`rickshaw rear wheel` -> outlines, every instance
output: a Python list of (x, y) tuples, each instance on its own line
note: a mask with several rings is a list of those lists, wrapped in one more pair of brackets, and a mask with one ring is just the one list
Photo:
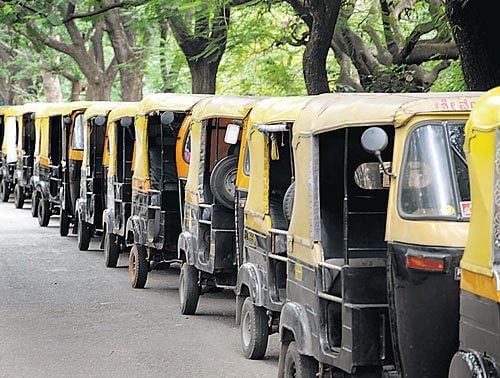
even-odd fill
[(148, 272), (149, 268), (147, 258), (147, 253), (145, 247), (136, 245), (134, 244), (130, 251), (129, 262), (129, 277), (130, 283), (133, 288), (144, 288), (147, 280)]
[(283, 200), (283, 213), (288, 223), (290, 223), (292, 215), (293, 204), (295, 193), (295, 182), (292, 182), (291, 184), (286, 191)]
[(19, 209), (23, 208), (24, 203), (25, 199), (24, 191), (22, 187), (18, 184), (16, 184), (14, 190), (14, 201), (15, 207)]
[(34, 190), (31, 197), (31, 214), (34, 218), (38, 216), (38, 205), (39, 199), (38, 192), (35, 190)]
[(179, 294), (181, 313), (184, 315), (194, 315), (196, 311), (199, 299), (200, 289), (198, 281), (199, 277), (199, 273), (197, 268), (184, 262), (181, 267), (180, 277)]
[(112, 233), (105, 232), (104, 237), (104, 246), (105, 266), (109, 268), (116, 268), (119, 257), (120, 250), (120, 246), (117, 242), (117, 235)]
[(8, 202), (10, 194), (10, 189), (8, 184), (6, 180), (4, 179), (2, 179), (0, 183), (0, 200), (3, 202)]
[(60, 216), (60, 222), (59, 226), (60, 236), (64, 236), (62, 237), (68, 236), (70, 227), (70, 220), (68, 212), (61, 207)]
[(284, 377), (287, 378), (295, 377), (306, 378), (312, 378), (317, 376), (318, 369), (318, 365), (316, 361), (311, 357), (304, 355), (300, 354), (297, 349), (296, 345), (293, 340), (288, 346), (285, 358), (284, 369)]
[(78, 222), (78, 233), (77, 237), (78, 241), (78, 247), (80, 251), (87, 251), (89, 247), (90, 243), (91, 237), (90, 227), (87, 222), (84, 221), (77, 216)]
[(44, 199), (40, 199), (38, 202), (38, 211), (37, 209), (38, 222), (41, 227), (45, 227), (48, 226), (50, 219), (50, 204), (48, 200)]
[(242, 307), (241, 322), (241, 337), (243, 353), (246, 358), (251, 359), (260, 359), (264, 357), (267, 348), (269, 331), (268, 324), (268, 319), (265, 308), (256, 306), (253, 303), (250, 297), (247, 297)]

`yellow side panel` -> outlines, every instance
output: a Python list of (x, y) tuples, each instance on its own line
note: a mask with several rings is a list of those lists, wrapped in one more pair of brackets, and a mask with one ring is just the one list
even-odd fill
[(183, 155), (184, 147), (188, 133), (191, 123), (191, 116), (189, 115), (185, 117), (178, 134), (178, 138), (176, 144), (176, 162), (177, 172), (178, 178), (187, 178), (189, 169), (189, 164), (185, 161)]
[(493, 237), (492, 233), (493, 217), (493, 203), (494, 177), (495, 137), (495, 132), (489, 132), (487, 133), (476, 131), (474, 137), (469, 140), (469, 147), (470, 151), (467, 155), (469, 166), (469, 172), (472, 202), (471, 203), (471, 209), (470, 230), (464, 255), (461, 264), (462, 268), (474, 272), (492, 276), (493, 251), (492, 249)]
[(134, 170), (134, 179), (147, 180), (149, 179), (148, 169), (147, 136), (147, 120), (146, 116), (137, 116), (135, 125), (136, 135), (135, 155)]
[(248, 135), (247, 131), (248, 117), (243, 122), (243, 128), (241, 138), (241, 144), (238, 161), (237, 177), (236, 181), (236, 185), (237, 189), (242, 190), (249, 190), (249, 177), (244, 172), (245, 157), (246, 151), (248, 144)]
[(500, 292), (497, 288), (497, 283), (495, 277), (489, 277), (484, 275), (468, 271), (463, 269), (461, 279), (461, 289), (477, 295), (494, 301), (500, 303)]
[(109, 148), (108, 165), (108, 176), (112, 176), (116, 175), (117, 148), (116, 131), (116, 122), (109, 122), (107, 128), (107, 134), (108, 140), (107, 138)]
[(49, 117), (40, 119), (40, 130), (41, 134), (40, 141), (40, 157), (43, 158), (48, 159), (49, 155)]
[(266, 220), (266, 216), (269, 212), (269, 162), (270, 158), (269, 154), (268, 139), (264, 134), (254, 129), (250, 129), (248, 136), (248, 143), (250, 150), (250, 175), (248, 197), (245, 209), (245, 223), (254, 230), (267, 235), (270, 227), (270, 219)]

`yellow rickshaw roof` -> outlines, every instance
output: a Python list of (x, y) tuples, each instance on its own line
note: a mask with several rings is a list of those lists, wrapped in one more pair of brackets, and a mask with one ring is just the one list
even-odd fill
[(75, 101), (77, 102), (61, 103), (49, 103), (40, 108), (40, 110), (36, 112), (36, 118), (43, 118), (60, 115), (64, 116), (70, 114), (76, 110), (84, 110), (92, 105), (98, 102), (84, 101)]
[(112, 110), (108, 115), (108, 123), (110, 122), (114, 122), (124, 117), (135, 117), (138, 111), (140, 106), (140, 102), (125, 102), (120, 104), (121, 105), (117, 107)]
[(84, 114), (84, 119), (87, 120), (94, 117), (99, 116), (97, 115), (107, 116), (109, 112), (118, 106), (120, 106), (121, 102), (108, 102), (102, 101), (104, 102), (98, 102), (94, 103), (86, 109), (85, 113)]
[(412, 117), (418, 114), (443, 113), (468, 113), (475, 104), (481, 93), (475, 92), (451, 92), (449, 93), (407, 93), (399, 94), (371, 93), (325, 94), (314, 97), (306, 105), (300, 114), (295, 124), (295, 130), (303, 134), (315, 134), (329, 131), (345, 127), (381, 125), (392, 125), (398, 127), (404, 124)]
[(261, 98), (257, 97), (241, 96), (219, 95), (202, 100), (195, 105), (192, 110), (192, 120), (199, 121), (212, 118), (243, 118), (247, 115), (251, 108), (252, 104), (256, 103)]
[(309, 101), (314, 97), (311, 96), (296, 96), (292, 97), (274, 97), (263, 99), (252, 104), (251, 110), (248, 116), (249, 124), (268, 124), (282, 122), (291, 122), (295, 121), (298, 115), (307, 103)]
[(32, 113), (37, 111), (43, 108), (46, 104), (44, 103), (26, 103), (28, 104), (9, 106), (5, 109), (4, 114), (7, 116), (19, 116), (28, 113)]
[(468, 123), (467, 131), (477, 130), (479, 131), (488, 132), (500, 127), (500, 87), (498, 87), (490, 90), (480, 97), (475, 107), (472, 111), (469, 118)]
[(189, 111), (196, 103), (202, 99), (210, 96), (211, 95), (188, 94), (162, 93), (157, 94), (152, 94), (145, 97), (140, 103), (138, 114), (142, 115), (157, 111), (166, 111), (164, 110), (183, 112)]

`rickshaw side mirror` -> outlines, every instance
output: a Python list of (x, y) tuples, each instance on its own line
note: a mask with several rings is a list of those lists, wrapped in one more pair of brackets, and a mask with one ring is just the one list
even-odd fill
[(127, 116), (120, 119), (120, 125), (123, 127), (127, 128), (131, 126), (133, 122), (132, 117)]
[(106, 118), (104, 116), (100, 115), (99, 115), (95, 117), (94, 124), (100, 127), (105, 125), (106, 121)]
[(371, 127), (364, 131), (361, 137), (361, 144), (364, 149), (368, 152), (373, 154), (378, 155), (387, 147), (388, 141), (388, 136), (386, 132), (382, 129), (378, 127)]
[(227, 128), (225, 133), (224, 142), (228, 144), (235, 145), (239, 142), (238, 141), (240, 130), (240, 125), (236, 124), (228, 124)]
[(31, 113), (30, 116), (30, 120), (33, 120), (31, 121), (35, 120), (35, 113)]
[(394, 173), (387, 169), (383, 161), (381, 156), (381, 152), (384, 151), (388, 144), (388, 135), (382, 128), (378, 127), (371, 127), (364, 131), (361, 137), (361, 145), (366, 151), (375, 155), (381, 164), (382, 169), (385, 174), (392, 177), (397, 177)]
[(174, 120), (174, 113), (171, 111), (166, 111), (161, 114), (161, 124), (163, 125), (167, 125), (171, 124)]
[(65, 116), (63, 119), (64, 124), (66, 125), (70, 125), (72, 121), (71, 117), (69, 116)]

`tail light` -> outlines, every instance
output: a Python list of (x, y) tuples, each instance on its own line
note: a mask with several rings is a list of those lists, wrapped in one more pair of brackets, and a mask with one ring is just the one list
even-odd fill
[(406, 255), (406, 267), (412, 269), (426, 271), (441, 272), (445, 272), (445, 259), (440, 257), (416, 256), (410, 255)]

